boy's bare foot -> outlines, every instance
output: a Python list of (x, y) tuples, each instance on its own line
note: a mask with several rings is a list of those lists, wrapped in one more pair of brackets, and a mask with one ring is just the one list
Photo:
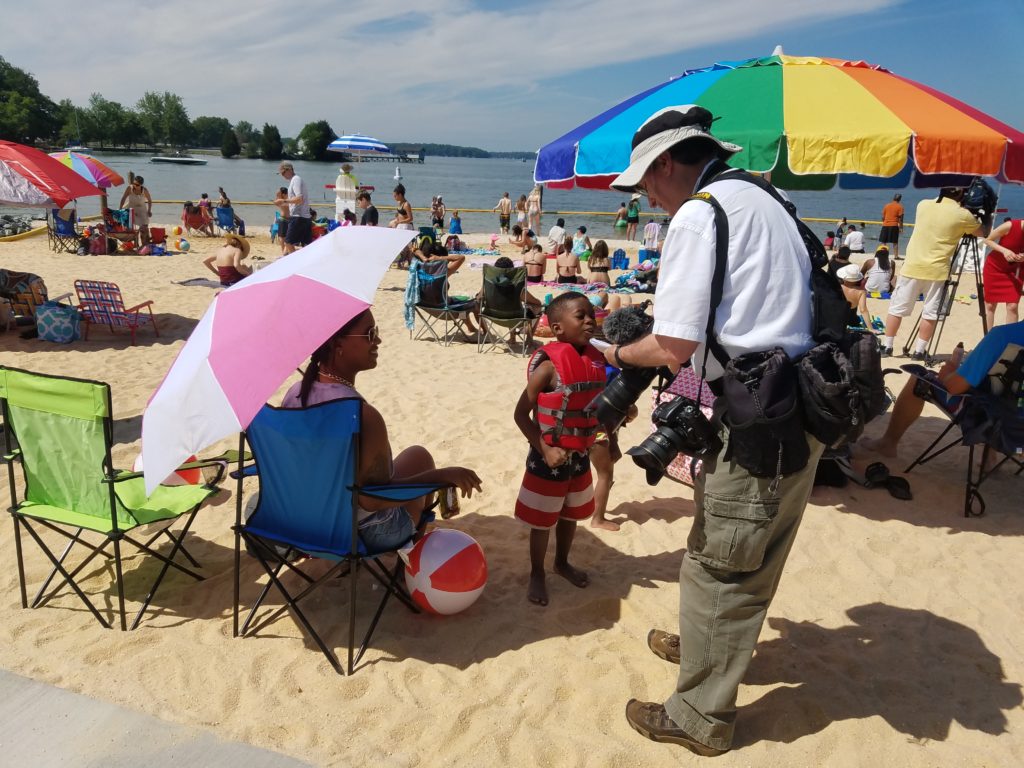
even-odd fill
[(548, 594), (546, 588), (545, 576), (543, 572), (531, 572), (529, 581), (528, 592), (528, 600), (532, 603), (542, 606), (548, 606)]
[(603, 530), (614, 531), (620, 531), (620, 524), (604, 518), (595, 517), (592, 518), (590, 523), (591, 527)]
[(584, 588), (588, 586), (589, 582), (589, 577), (586, 572), (574, 567), (567, 562), (560, 563), (556, 561), (554, 565), (555, 572), (562, 576), (575, 586), (579, 588)]
[(864, 438), (857, 444), (866, 450), (871, 451), (890, 458), (897, 458), (897, 447), (883, 437), (880, 438)]

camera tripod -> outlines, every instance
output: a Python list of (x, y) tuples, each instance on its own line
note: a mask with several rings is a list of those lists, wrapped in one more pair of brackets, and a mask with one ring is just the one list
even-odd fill
[[(974, 271), (976, 293), (983, 334), (988, 332), (982, 280), (982, 269), (977, 236), (964, 234), (958, 244), (940, 295), (939, 307), (935, 330), (928, 344), (925, 354), (925, 363), (931, 365), (934, 361), (934, 355), (944, 328), (944, 324), (951, 311), (965, 267), (969, 260)], [(904, 355), (909, 355), (918, 333), (923, 314), (923, 307), (915, 322), (910, 335), (902, 350)]]

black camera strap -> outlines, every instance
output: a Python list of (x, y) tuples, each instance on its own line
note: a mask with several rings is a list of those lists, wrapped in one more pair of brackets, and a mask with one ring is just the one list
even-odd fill
[[(728, 253), (729, 233), (728, 216), (717, 199), (708, 192), (696, 191), (689, 199), (707, 202), (713, 208), (716, 230), (715, 265), (710, 292), (710, 308), (706, 330), (705, 351), (701, 374), (702, 385), (706, 377), (706, 364), (709, 352), (714, 355), (724, 372), (730, 357), (718, 339), (714, 329), (716, 311), (723, 298)], [(783, 198), (775, 187), (765, 179), (742, 170), (733, 168), (720, 159), (714, 161), (704, 173), (699, 183), (698, 190), (727, 174), (727, 178), (751, 183), (772, 196), (789, 214), (794, 221), (805, 245), (812, 269), (819, 269), (827, 265), (827, 255), (821, 241), (797, 215), (795, 206)]]

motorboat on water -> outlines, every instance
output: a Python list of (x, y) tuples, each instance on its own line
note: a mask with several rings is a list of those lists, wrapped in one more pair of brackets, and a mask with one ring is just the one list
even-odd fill
[(190, 165), (206, 165), (208, 161), (206, 159), (193, 157), (187, 154), (179, 153), (175, 153), (171, 155), (154, 156), (150, 158), (150, 163), (160, 163)]

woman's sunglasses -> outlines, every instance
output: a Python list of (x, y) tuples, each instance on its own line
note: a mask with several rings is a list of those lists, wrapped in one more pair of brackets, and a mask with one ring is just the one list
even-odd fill
[(368, 333), (360, 334), (346, 334), (345, 337), (365, 337), (372, 343), (381, 341), (381, 337), (379, 331), (379, 327), (375, 325), (368, 329)]

